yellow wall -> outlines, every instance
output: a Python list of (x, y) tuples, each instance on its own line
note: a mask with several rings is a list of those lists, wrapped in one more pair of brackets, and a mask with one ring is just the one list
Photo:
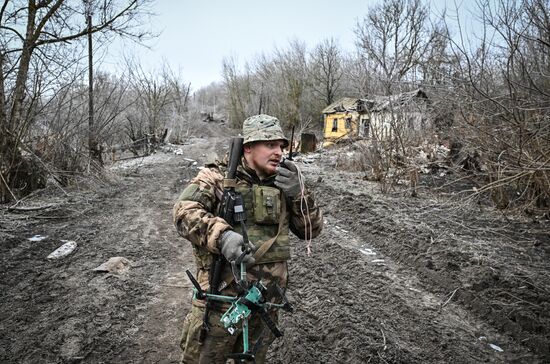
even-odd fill
[[(339, 139), (345, 139), (351, 137), (355, 137), (359, 135), (360, 118), (364, 119), (363, 122), (366, 128), (363, 133), (362, 137), (373, 138), (379, 140), (391, 140), (394, 136), (395, 132), (392, 127), (392, 120), (402, 130), (410, 134), (418, 131), (426, 127), (426, 122), (423, 118), (424, 113), (414, 110), (399, 110), (399, 112), (391, 112), (387, 111), (372, 113), (365, 113), (360, 115), (356, 112), (325, 114), (324, 133), (324, 144), (332, 144)], [(351, 118), (351, 126), (348, 130), (346, 127), (346, 119)], [(333, 122), (336, 118), (337, 122), (337, 130), (332, 132)]]
[[(357, 113), (336, 113), (325, 115), (324, 135), (325, 139), (332, 140), (336, 139), (345, 138), (357, 135), (358, 126)], [(337, 130), (333, 132), (333, 121), (337, 118)], [(351, 118), (351, 123), (350, 128), (346, 128), (346, 119)]]

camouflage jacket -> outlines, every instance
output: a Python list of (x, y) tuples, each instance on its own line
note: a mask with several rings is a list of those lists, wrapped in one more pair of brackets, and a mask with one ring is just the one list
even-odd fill
[[(173, 209), (173, 217), (178, 233), (192, 243), (197, 265), (197, 279), (205, 291), (209, 288), (209, 270), (215, 254), (219, 254), (218, 239), (223, 232), (233, 228), (223, 219), (215, 215), (219, 208), (223, 191), (223, 181), (226, 164), (222, 163), (208, 165), (198, 173), (180, 196)], [(278, 232), (288, 240), (288, 230), (292, 231), (299, 239), (314, 238), (320, 234), (323, 224), (322, 214), (316, 203), (312, 193), (306, 189), (304, 199), (286, 200), (286, 212), (282, 218), (289, 220), (284, 224), (286, 231)], [(288, 275), (286, 259), (276, 261), (270, 261), (255, 265), (247, 270), (249, 281), (261, 279), (266, 286), (276, 283), (281, 287), (286, 287)], [(274, 187), (274, 176), (263, 180), (259, 179), (254, 170), (247, 166), (244, 157), (237, 171), (237, 185), (250, 187), (257, 185)], [(221, 293), (231, 295), (237, 293), (231, 284)], [(227, 263), (222, 276), (231, 276)], [(194, 304), (201, 306), (204, 304), (195, 300)], [(276, 248), (275, 244), (268, 252)]]

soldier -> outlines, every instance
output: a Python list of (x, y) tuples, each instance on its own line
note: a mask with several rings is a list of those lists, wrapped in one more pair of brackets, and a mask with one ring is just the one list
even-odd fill
[[(247, 264), (247, 281), (260, 280), (267, 287), (266, 300), (273, 302), (280, 300), (273, 285), (286, 288), (288, 277), (287, 262), (290, 258), (289, 229), (300, 239), (311, 239), (320, 234), (322, 227), (322, 213), (316, 204), (312, 193), (304, 186), (303, 177), (297, 167), (290, 161), (281, 162), (283, 151), (289, 144), (283, 133), (278, 118), (262, 114), (245, 119), (243, 126), (243, 156), (237, 170), (236, 190), (242, 194), (247, 215), (246, 223), (249, 240), (257, 248), (242, 260)], [(219, 208), (223, 188), (222, 184), (228, 163), (219, 162), (202, 169), (181, 194), (173, 209), (174, 222), (179, 234), (191, 242), (197, 266), (197, 281), (206, 292), (209, 288), (210, 268), (217, 254), (222, 254), (229, 263), (239, 257), (243, 240), (239, 226), (231, 226), (223, 219), (215, 215)], [(227, 354), (243, 352), (241, 334), (230, 335), (219, 320), (228, 308), (228, 304), (217, 303), (209, 312), (205, 320), (205, 300), (193, 299), (191, 309), (184, 322), (181, 344), (183, 352), (182, 363), (225, 363)], [(269, 346), (275, 337), (270, 330), (263, 328), (264, 324), (257, 315), (253, 315), (249, 323), (249, 341), (252, 348), (261, 337), (261, 344), (255, 356), (257, 363), (263, 363)], [(228, 284), (219, 294), (237, 296), (236, 282), (229, 280)], [(231, 277), (229, 264), (225, 264), (222, 277)], [(268, 313), (273, 321), (277, 323), (277, 312), (273, 310)], [(269, 249), (258, 249), (262, 244), (270, 241)]]

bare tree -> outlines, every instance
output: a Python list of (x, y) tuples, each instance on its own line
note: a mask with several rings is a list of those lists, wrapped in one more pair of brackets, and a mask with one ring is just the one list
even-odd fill
[(159, 135), (163, 126), (161, 121), (162, 113), (166, 111), (166, 107), (172, 102), (169, 92), (169, 85), (163, 80), (161, 76), (157, 76), (151, 72), (145, 72), (139, 64), (134, 63), (128, 65), (129, 73), (129, 78), (131, 81), (133, 91), (136, 95), (136, 99), (139, 110), (140, 117), (146, 122), (147, 130), (140, 130), (140, 134), (134, 137), (143, 137), (147, 134), (154, 136)]
[(370, 94), (373, 94), (376, 89), (372, 73), (366, 62), (362, 59), (360, 55), (347, 55), (343, 60), (342, 93), (349, 97), (357, 96), (358, 97), (364, 97)]
[(550, 47), (548, 40), (550, 25), (548, 18), (550, 4), (543, 0), (508, 0), (495, 3), (487, 1), (478, 2), (480, 19), (484, 28), (483, 36), (471, 49), (459, 23), (462, 37), (451, 43), (456, 58), (460, 60), (458, 74), (464, 75), (457, 81), (456, 93), (460, 100), (460, 117), (455, 128), (462, 144), (466, 147), (475, 150), (486, 175), (486, 183), (476, 191), (489, 193), (498, 208), (519, 207), (531, 212), (541, 209), (548, 211), (550, 207), (550, 138), (549, 115), (550, 95), (548, 88), (550, 81)]
[(178, 115), (182, 115), (188, 111), (189, 101), (191, 90), (191, 82), (184, 82), (181, 74), (176, 74), (166, 63), (163, 67), (162, 74), (163, 82), (166, 83), (169, 89), (169, 95), (172, 106), (173, 104), (174, 112)]
[[(259, 113), (267, 113), (279, 117), (285, 128), (293, 125), (302, 128), (315, 125), (314, 120), (319, 120), (319, 113), (325, 105), (318, 95), (314, 95), (307, 49), (304, 43), (293, 39), (286, 48), (276, 48), (272, 54), (263, 54), (257, 57), (250, 63), (245, 63), (243, 70), (239, 69), (236, 59), (232, 56), (223, 60), (223, 72), (225, 91), (225, 105), (232, 126), (239, 127), (243, 120), (248, 116)], [(331, 85), (331, 92), (335, 92), (336, 82)]]
[(383, 86), (383, 92), (387, 95), (392, 94), (397, 83), (406, 80), (410, 73), (420, 62), (421, 58), (431, 41), (427, 30), (429, 12), (427, 6), (423, 4), (421, 0), (391, 0), (371, 7), (362, 21), (358, 22), (355, 28), (358, 48), (363, 61), (367, 63), (372, 67), (372, 71), (378, 75)]
[(452, 65), (456, 60), (449, 50), (449, 41), (450, 35), (446, 25), (439, 21), (433, 25), (430, 31), (430, 41), (425, 47), (420, 59), (418, 67), (420, 71), (420, 79), (423, 87), (435, 87), (443, 85), (452, 85), (453, 76), (452, 73), (453, 68)]
[[(0, 11), (0, 82), (0, 103), (3, 107), (0, 111), (0, 187), (0, 201), (16, 198), (13, 189), (26, 184), (20, 170), (33, 169), (26, 166), (20, 150), (21, 142), (28, 131), (30, 120), (26, 116), (32, 114), (33, 100), (38, 100), (43, 92), (41, 85), (29, 83), (35, 74), (32, 68), (34, 60), (43, 65), (42, 71), (47, 74), (41, 78), (46, 79), (54, 67), (57, 72), (64, 69), (74, 62), (74, 58), (63, 58), (68, 54), (64, 50), (73, 49), (73, 57), (79, 56), (77, 49), (81, 48), (81, 41), (90, 33), (107, 35), (118, 34), (141, 39), (145, 33), (139, 31), (138, 19), (143, 13), (144, 6), (136, 1), (113, 0), (98, 2), (85, 2), (74, 0), (38, 1), (34, 0), (24, 1), (4, 1)], [(86, 5), (92, 6), (94, 17), (93, 26), (89, 30), (85, 24)]]
[(336, 41), (332, 38), (323, 41), (314, 48), (310, 55), (311, 59), (310, 74), (312, 81), (313, 91), (322, 98), (327, 106), (333, 103), (339, 92), (341, 87), (341, 81), (343, 76), (342, 57), (340, 49)]
[(146, 154), (152, 153), (158, 145), (165, 142), (173, 131), (175, 140), (181, 141), (188, 125), (189, 108), (191, 88), (191, 84), (184, 81), (180, 74), (176, 74), (166, 63), (162, 64), (159, 69), (146, 71), (135, 59), (126, 59), (126, 66), (128, 74), (129, 91), (135, 103), (125, 112), (125, 119), (123, 126), (131, 151), (136, 155), (140, 155), (144, 150)]
[(278, 76), (279, 88), (283, 93), (279, 99), (284, 103), (279, 108), (279, 115), (286, 120), (292, 125), (297, 125), (304, 121), (304, 109), (306, 106), (304, 102), (308, 85), (307, 51), (304, 43), (297, 40), (292, 40), (287, 49), (275, 49), (274, 64)]
[(241, 126), (245, 118), (258, 112), (258, 108), (256, 105), (261, 104), (261, 84), (256, 82), (257, 77), (254, 74), (249, 64), (245, 64), (244, 72), (240, 72), (236, 57), (228, 57), (223, 60), (222, 71), (228, 102), (229, 111), (228, 113), (231, 126), (238, 128)]

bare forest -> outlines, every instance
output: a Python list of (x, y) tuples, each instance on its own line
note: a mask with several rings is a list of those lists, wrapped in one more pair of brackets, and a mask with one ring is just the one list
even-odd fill
[[(179, 362), (179, 329), (187, 312), (192, 288), (183, 271), (194, 266), (190, 244), (177, 236), (171, 221), (171, 205), (202, 164), (224, 157), (230, 135), (237, 135), (245, 118), (260, 113), (278, 116), (287, 135), (293, 134), (296, 160), (321, 203), (326, 227), (307, 255), (303, 242), (294, 241), (289, 297), (298, 307), (293, 316), (283, 314), (280, 321), (286, 335), (274, 344), (267, 359), (274, 363), (447, 363), (541, 363), (550, 361), (550, 0), (478, 0), (466, 17), (456, 7), (437, 12), (424, 0), (392, 0), (366, 4), (349, 26), (355, 37), (355, 49), (344, 49), (332, 36), (315, 45), (296, 38), (247, 60), (227, 55), (220, 64), (220, 81), (198, 89), (166, 63), (150, 71), (135, 56), (120, 60), (121, 73), (107, 72), (101, 65), (101, 54), (115, 38), (141, 44), (160, 36), (148, 25), (155, 20), (154, 1), (120, 0), (4, 0), (0, 5), (0, 231), (1, 271), (0, 362), (43, 363)], [(375, 133), (342, 138), (327, 148), (324, 109), (346, 98), (358, 100), (374, 110), (385, 101), (387, 137), (379, 139)], [(414, 126), (392, 100), (417, 90), (427, 97), (419, 128)], [(79, 247), (63, 259), (45, 259), (61, 242), (71, 240)], [(93, 270), (110, 257), (125, 257), (116, 270)], [(301, 151), (301, 135), (314, 135), (317, 142), (310, 154)]]

